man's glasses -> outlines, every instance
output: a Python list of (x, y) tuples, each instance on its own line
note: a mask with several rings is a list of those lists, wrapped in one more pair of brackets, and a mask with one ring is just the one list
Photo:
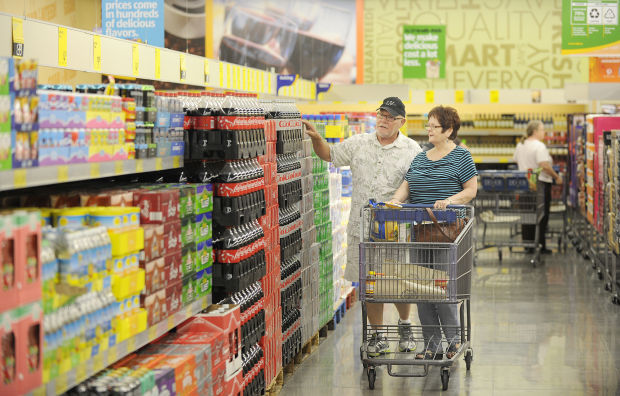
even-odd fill
[(398, 119), (405, 119), (402, 117), (395, 117), (388, 114), (380, 113), (382, 112), (377, 112), (377, 118), (384, 119), (388, 121), (388, 122), (392, 122)]
[(442, 126), (440, 125), (436, 125), (426, 124), (425, 123), (424, 128), (428, 130), (433, 129), (442, 128)]

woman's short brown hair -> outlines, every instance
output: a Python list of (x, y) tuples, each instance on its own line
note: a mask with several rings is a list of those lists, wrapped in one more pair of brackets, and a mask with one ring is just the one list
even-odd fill
[(447, 106), (441, 106), (441, 105), (433, 108), (428, 114), (428, 118), (435, 117), (438, 121), (442, 127), (442, 131), (452, 128), (452, 132), (448, 139), (452, 140), (456, 139), (461, 123), (460, 118), (457, 112), (454, 108)]

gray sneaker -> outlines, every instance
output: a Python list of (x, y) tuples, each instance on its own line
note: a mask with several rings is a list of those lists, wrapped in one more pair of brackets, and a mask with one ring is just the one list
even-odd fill
[(367, 353), (369, 357), (376, 357), (382, 354), (388, 353), (390, 352), (389, 348), (389, 344), (386, 339), (384, 335), (380, 333), (373, 333), (370, 338), (368, 342)]
[(416, 350), (416, 343), (413, 334), (412, 329), (410, 324), (402, 324), (399, 319), (398, 326), (398, 330), (400, 338), (399, 343), (399, 352), (412, 352)]

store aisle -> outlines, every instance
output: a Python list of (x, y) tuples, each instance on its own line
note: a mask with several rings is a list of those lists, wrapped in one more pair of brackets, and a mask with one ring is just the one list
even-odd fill
[[(534, 270), (516, 257), (505, 257), (503, 266), (497, 266), (496, 254), (484, 253), (475, 271), (473, 283), (472, 313), (474, 358), (471, 371), (467, 373), (462, 359), (452, 368), (447, 394), (484, 395), (579, 395), (583, 394), (612, 395), (620, 394), (620, 308), (610, 303), (609, 294), (603, 291), (593, 272), (572, 249), (566, 254), (556, 254), (546, 257), (546, 265)], [(359, 357), (359, 348), (361, 340), (361, 303), (356, 303), (355, 309), (347, 313), (342, 323), (322, 341), (317, 352), (313, 353), (285, 382), (281, 395), (287, 396), (302, 395), (409, 395), (441, 392), (441, 383), (438, 369), (432, 367), (427, 378), (392, 378), (387, 373), (385, 367), (378, 369), (375, 390), (370, 391)], [(396, 321), (396, 310), (391, 307), (387, 316)], [(412, 312), (412, 320), (417, 323), (417, 313)]]

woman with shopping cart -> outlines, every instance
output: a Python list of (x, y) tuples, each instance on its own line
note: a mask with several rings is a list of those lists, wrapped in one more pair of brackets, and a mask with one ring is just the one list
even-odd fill
[[(477, 194), (477, 171), (472, 157), (468, 150), (458, 146), (454, 143), (460, 127), (460, 119), (456, 109), (449, 107), (437, 106), (428, 113), (428, 122), (425, 126), (428, 134), (429, 142), (433, 144), (433, 148), (416, 156), (412, 162), (404, 181), (395, 194), (391, 202), (430, 205), (439, 210), (445, 209), (450, 205), (460, 205), (469, 203)], [(416, 355), (416, 359), (430, 360), (443, 358), (441, 329), (448, 343), (446, 358), (451, 360), (461, 348), (458, 330), (459, 323), (457, 304), (425, 303), (417, 303), (418, 313), (424, 339), (425, 348)], [(429, 253), (425, 257), (429, 266), (433, 264), (433, 254)]]

